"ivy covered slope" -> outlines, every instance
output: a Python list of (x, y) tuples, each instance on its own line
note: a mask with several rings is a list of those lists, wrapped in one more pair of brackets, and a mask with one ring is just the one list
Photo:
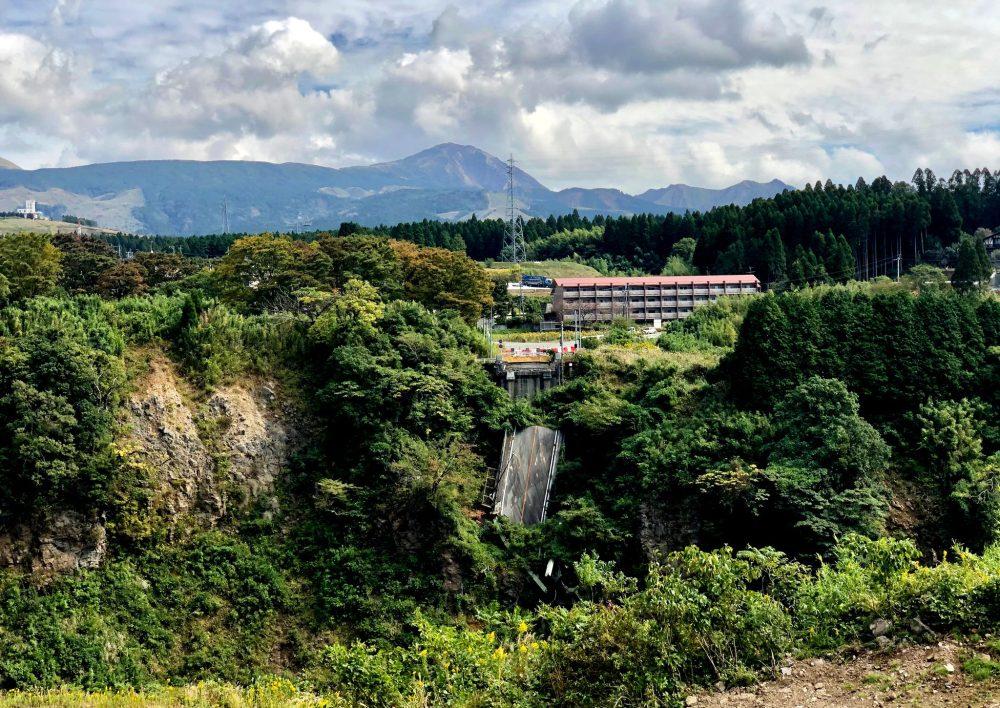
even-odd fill
[[(1000, 630), (1000, 436), (994, 423), (1000, 404), (1000, 302), (922, 276), (901, 282), (817, 287), (706, 306), (653, 342), (621, 322), (576, 358), (571, 378), (531, 403), (510, 401), (479, 362), (488, 352), (474, 325), (495, 290), (488, 272), (460, 253), (371, 236), (324, 237), (307, 243), (266, 235), (237, 239), (222, 257), (203, 261), (154, 252), (124, 262), (103, 243), (84, 238), (0, 237), (0, 690), (1, 701), (45, 700), (174, 703), (377, 705), (638, 705), (675, 703), (697, 686), (742, 685), (770, 675), (788, 652), (819, 653), (873, 640), (872, 623), (884, 619), (883, 645), (952, 633), (970, 636)], [(567, 439), (547, 521), (528, 529), (484, 518), (476, 503), (506, 429), (535, 423), (558, 426)], [(561, 577), (538, 584), (550, 559)]]

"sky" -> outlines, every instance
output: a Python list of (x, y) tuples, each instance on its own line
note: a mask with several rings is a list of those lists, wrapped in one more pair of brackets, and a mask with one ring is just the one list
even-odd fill
[(678, 182), (718, 188), (746, 179), (780, 179), (794, 185), (830, 178), (839, 183), (883, 175), (908, 180), (919, 166), (947, 176), (953, 169), (1000, 166), (1000, 4), (993, 0), (615, 0), (480, 0), (460, 3), (432, 0), (211, 0), (0, 0), (0, 156), (29, 169), (135, 159), (237, 159), (311, 163), (335, 167), (398, 159), (443, 141), (471, 144), (502, 157), (512, 153), (523, 168), (549, 187), (618, 187), (633, 193)]

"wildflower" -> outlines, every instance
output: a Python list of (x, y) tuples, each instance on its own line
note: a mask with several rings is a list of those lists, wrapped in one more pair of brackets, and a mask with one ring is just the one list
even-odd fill
[(523, 644), (519, 646), (519, 652), (522, 654), (526, 654), (528, 650), (527, 646)]
[(490, 631), (487, 636), (488, 641), (493, 642), (495, 639), (496, 635), (494, 631)]
[(420, 649), (419, 656), (422, 657), (426, 657), (428, 653), (427, 649), (422, 649), (421, 651)]
[(519, 623), (518, 628), (518, 633), (521, 634), (525, 633), (528, 629), (528, 625), (523, 620)]
[(503, 647), (498, 647), (492, 654), (494, 658), (499, 660), (504, 658), (506, 653)]

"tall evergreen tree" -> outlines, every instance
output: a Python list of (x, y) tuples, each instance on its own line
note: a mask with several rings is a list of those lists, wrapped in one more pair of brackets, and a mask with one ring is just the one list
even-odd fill
[(964, 236), (961, 241), (958, 254), (958, 261), (952, 279), (953, 286), (959, 291), (966, 292), (985, 289), (988, 285), (992, 272), (989, 258), (981, 241), (970, 236)]
[(757, 261), (758, 277), (764, 284), (769, 286), (785, 279), (786, 275), (786, 258), (785, 249), (779, 232), (775, 227), (768, 230), (763, 239), (759, 248)]

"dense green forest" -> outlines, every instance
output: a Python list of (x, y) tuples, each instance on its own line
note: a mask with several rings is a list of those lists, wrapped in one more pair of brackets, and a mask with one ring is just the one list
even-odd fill
[[(474, 324), (492, 300), (493, 281), (457, 244), (429, 248), (405, 225), (388, 230), (396, 240), (357, 232), (298, 240), (269, 234), (201, 242), (199, 258), (159, 251), (124, 260), (104, 241), (84, 237), (0, 236), (0, 686), (23, 691), (68, 686), (92, 691), (215, 682), (247, 687), (251, 705), (297, 694), (322, 705), (671, 705), (694, 686), (745, 685), (774, 672), (787, 652), (814, 654), (873, 640), (872, 622), (884, 620), (889, 643), (949, 634), (986, 634), (1000, 629), (1000, 303), (995, 296), (923, 273), (895, 282), (824, 284), (706, 306), (651, 341), (623, 321), (578, 355), (565, 383), (530, 401), (512, 401), (479, 361), (490, 352)], [(851, 220), (864, 208), (879, 254), (900, 234), (922, 254), (955, 245), (961, 231), (998, 220), (995, 181), (988, 188), (946, 184), (814, 188), (703, 215), (607, 220), (598, 225), (571, 217), (529, 224), (536, 253), (582, 230), (600, 243), (589, 257), (640, 268), (660, 268), (683, 236), (696, 239), (684, 257), (711, 271), (779, 228), (778, 252), (817, 249), (809, 234), (831, 231), (857, 246)], [(567, 438), (547, 521), (528, 529), (485, 516), (477, 500), (506, 430), (534, 423), (559, 427)], [(491, 247), (474, 240), (499, 224), (433, 225), (461, 239), (470, 255), (481, 258)], [(924, 204), (931, 218), (904, 232), (898, 220)], [(955, 205), (949, 228), (936, 218), (935, 199)]]
[[(524, 231), (531, 259), (577, 259), (605, 273), (659, 273), (667, 267), (678, 243), (689, 238), (697, 243), (689, 262), (698, 273), (756, 272), (765, 285), (787, 283), (798, 285), (895, 275), (922, 261), (947, 267), (957, 265), (962, 234), (1000, 227), (1000, 173), (984, 169), (956, 171), (946, 180), (925, 169), (917, 170), (910, 183), (892, 182), (886, 177), (845, 186), (828, 181), (756, 201), (745, 207), (727, 206), (700, 213), (585, 218), (575, 214), (525, 220)], [(340, 236), (363, 231), (423, 245), (462, 251), (478, 261), (498, 258), (503, 238), (503, 221), (473, 219), (456, 223), (427, 221), (366, 229), (350, 223), (341, 225)], [(173, 250), (197, 257), (219, 257), (237, 235), (178, 238), (111, 237), (128, 250)], [(312, 240), (320, 234), (305, 234), (297, 237)]]

